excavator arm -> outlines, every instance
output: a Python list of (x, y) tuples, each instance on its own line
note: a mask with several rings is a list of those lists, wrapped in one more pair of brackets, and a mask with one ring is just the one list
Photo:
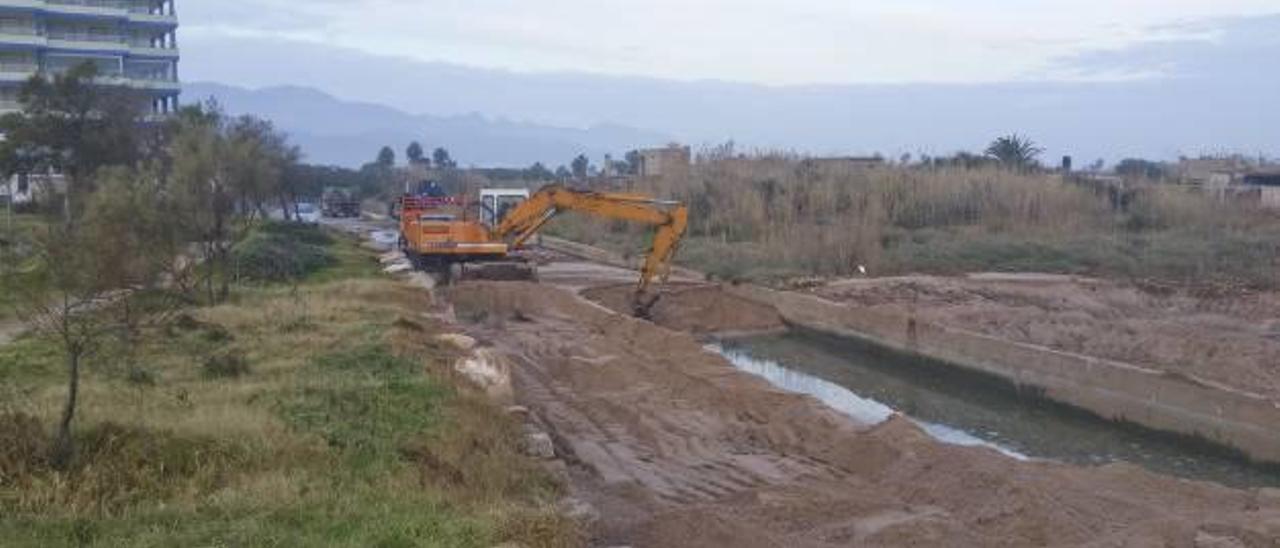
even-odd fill
[(492, 231), (495, 239), (508, 241), (513, 248), (519, 248), (548, 222), (561, 213), (568, 211), (580, 212), (607, 219), (617, 219), (646, 224), (656, 228), (651, 249), (647, 253), (641, 272), (641, 276), (633, 298), (634, 311), (639, 316), (647, 316), (660, 295), (650, 292), (653, 282), (665, 283), (670, 273), (671, 262), (687, 229), (688, 221), (688, 208), (677, 202), (660, 201), (644, 195), (617, 193), (605, 193), (572, 189), (558, 185), (551, 185), (540, 190), (507, 214), (503, 221)]

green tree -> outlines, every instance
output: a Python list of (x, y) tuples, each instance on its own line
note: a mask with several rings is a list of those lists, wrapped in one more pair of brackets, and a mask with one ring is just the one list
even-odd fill
[(218, 278), (226, 279), (229, 275), (227, 267), (229, 255), (235, 199), (234, 191), (227, 177), (227, 144), (222, 135), (224, 116), (216, 104), (190, 106), (180, 111), (176, 119), (177, 129), (170, 145), (172, 160), (171, 178), (178, 208), (187, 220), (186, 231), (189, 238), (198, 245), (203, 274), (201, 279), (209, 303), (218, 303), (220, 294), (217, 289)]
[[(143, 156), (148, 126), (141, 124), (148, 110), (145, 95), (127, 88), (96, 85), (93, 81), (99, 74), (96, 65), (86, 62), (53, 77), (33, 76), (20, 89), (19, 98), (23, 111), (0, 118), (0, 132), (5, 135), (6, 145), (0, 153), (10, 155), (22, 150), (29, 156), (25, 160), (33, 171), (55, 170), (63, 174), (67, 182), (63, 216), (69, 220), (75, 217), (80, 197), (93, 190), (93, 175), (100, 167), (108, 165), (133, 165)], [(7, 165), (14, 160), (3, 160)]]
[(571, 161), (571, 168), (573, 176), (579, 180), (584, 179), (587, 177), (590, 165), (589, 159), (584, 155), (579, 155)]
[(539, 161), (527, 169), (525, 174), (525, 178), (537, 181), (546, 181), (554, 178), (555, 174)]
[(449, 151), (442, 147), (439, 147), (434, 150), (432, 154), (432, 159), (435, 166), (439, 169), (451, 169), (456, 168), (456, 162), (451, 157)]
[(296, 199), (298, 189), (288, 180), (299, 160), (299, 150), (289, 145), (285, 136), (275, 130), (270, 123), (249, 116), (227, 121), (217, 104), (191, 106), (178, 113), (170, 146), (171, 178), (176, 199), (175, 207), (182, 211), (189, 240), (198, 244), (203, 272), (202, 280), (209, 303), (219, 303), (227, 297), (234, 274), (231, 262), (231, 250), (261, 217), (270, 201), (286, 204)]
[(1025, 169), (1036, 165), (1038, 156), (1043, 153), (1043, 149), (1039, 147), (1029, 139), (1016, 134), (1001, 137), (992, 142), (985, 151), (986, 155), (999, 161), (1003, 167), (1018, 169)]
[(555, 174), (556, 178), (562, 180), (567, 180), (573, 176), (573, 174), (566, 166), (562, 165), (556, 169)]
[(396, 162), (395, 152), (388, 146), (384, 146), (379, 152), (376, 161), (377, 164), (385, 168), (389, 169), (394, 167)]
[(430, 160), (426, 158), (423, 147), (417, 141), (413, 141), (408, 147), (406, 151), (406, 157), (411, 165), (420, 165), (428, 168), (430, 164)]

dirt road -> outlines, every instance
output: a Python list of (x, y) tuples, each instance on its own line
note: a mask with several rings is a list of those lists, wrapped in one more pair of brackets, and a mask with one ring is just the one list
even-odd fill
[[(517, 399), (552, 436), (558, 453), (569, 463), (567, 475), (573, 494), (596, 508), (593, 544), (605, 546), (1080, 546), (1275, 546), (1280, 536), (1280, 493), (1242, 491), (1162, 477), (1125, 465), (1089, 469), (1048, 463), (1015, 461), (991, 450), (941, 445), (902, 418), (877, 426), (858, 424), (810, 398), (783, 392), (734, 368), (687, 333), (620, 315), (577, 295), (575, 290), (590, 286), (598, 267), (563, 265), (544, 270), (543, 283), (474, 284), (453, 288), (448, 296), (474, 335), (512, 359)], [(702, 302), (691, 309), (717, 308), (718, 318), (759, 320), (757, 312), (693, 291)], [(695, 326), (670, 324), (685, 329), (714, 329), (708, 316)]]

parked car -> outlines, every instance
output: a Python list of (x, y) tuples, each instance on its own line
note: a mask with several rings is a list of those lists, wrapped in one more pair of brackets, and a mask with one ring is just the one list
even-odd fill
[(296, 221), (303, 223), (314, 224), (319, 223), (322, 217), (321, 210), (315, 204), (307, 203), (299, 203), (296, 207)]

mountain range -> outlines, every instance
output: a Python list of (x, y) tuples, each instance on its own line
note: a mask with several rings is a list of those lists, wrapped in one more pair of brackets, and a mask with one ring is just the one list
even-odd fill
[(673, 140), (670, 135), (613, 124), (600, 124), (580, 129), (510, 121), (476, 114), (441, 116), (409, 113), (379, 104), (342, 100), (313, 88), (297, 86), (280, 86), (252, 89), (208, 82), (184, 84), (184, 101), (189, 102), (213, 99), (231, 115), (250, 114), (268, 119), (289, 135), (291, 141), (301, 147), (309, 162), (354, 167), (372, 161), (383, 146), (390, 146), (401, 156), (410, 142), (417, 141), (429, 151), (443, 146), (459, 164), (492, 167), (527, 167), (539, 161), (553, 168), (568, 163), (580, 153), (598, 159), (609, 153), (618, 154), (638, 147), (661, 145)]

